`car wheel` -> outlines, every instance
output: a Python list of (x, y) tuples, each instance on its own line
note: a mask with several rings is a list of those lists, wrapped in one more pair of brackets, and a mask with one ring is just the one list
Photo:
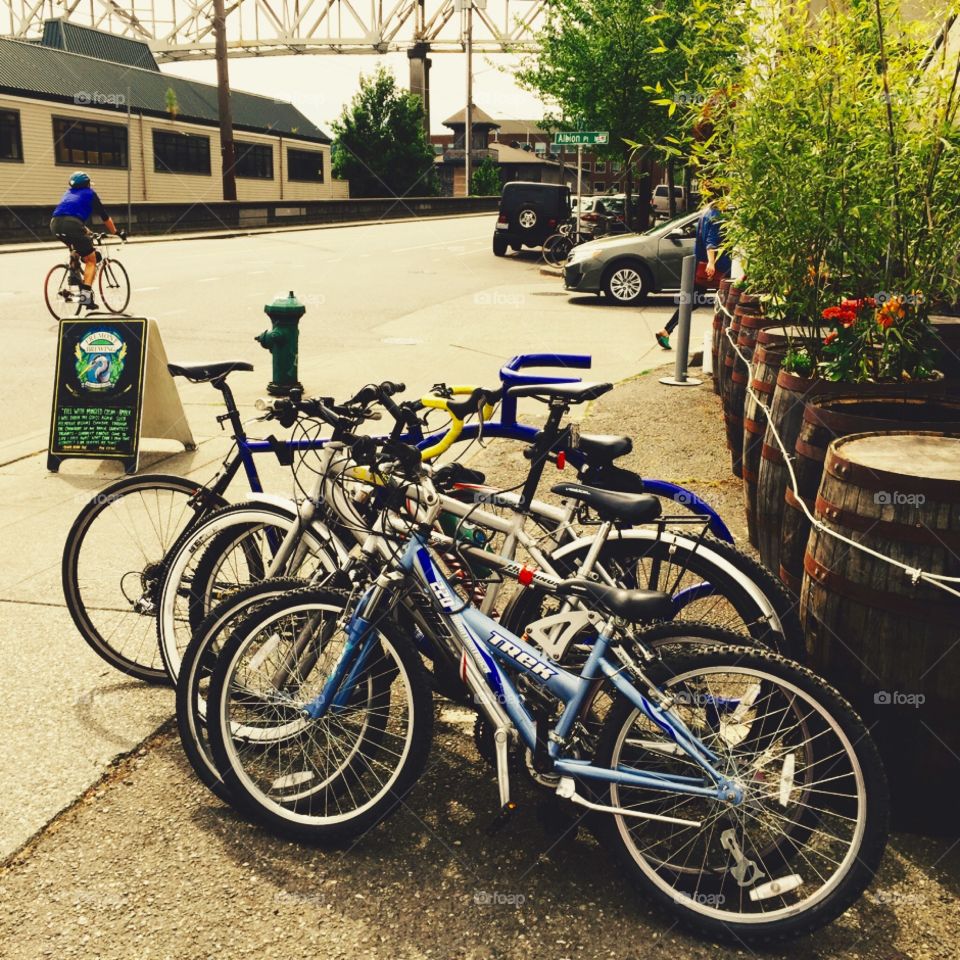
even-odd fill
[(535, 229), (539, 220), (537, 212), (533, 207), (525, 206), (518, 211), (517, 218), (517, 223), (522, 230), (531, 231)]
[(634, 263), (622, 263), (616, 265), (607, 272), (603, 285), (606, 296), (615, 304), (621, 306), (634, 306), (644, 301), (648, 293), (648, 278), (643, 267)]
[(495, 256), (502, 257), (506, 255), (507, 249), (507, 242), (501, 237), (495, 235), (493, 238), (492, 248)]

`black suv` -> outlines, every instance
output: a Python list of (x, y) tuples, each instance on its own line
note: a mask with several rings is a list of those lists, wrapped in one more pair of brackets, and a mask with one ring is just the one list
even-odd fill
[(538, 247), (550, 235), (556, 232), (559, 224), (570, 217), (570, 189), (564, 185), (548, 184), (536, 182), (515, 181), (504, 184), (499, 207), (499, 215), (493, 239), (493, 251), (496, 256), (505, 256), (508, 246), (518, 251), (523, 247)]

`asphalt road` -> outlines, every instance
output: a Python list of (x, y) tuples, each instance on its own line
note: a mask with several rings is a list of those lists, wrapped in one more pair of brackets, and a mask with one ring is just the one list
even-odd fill
[[(245, 359), (257, 365), (254, 374), (236, 374), (231, 382), (247, 411), (270, 378), (269, 356), (252, 338), (268, 325), (263, 304), (292, 290), (308, 307), (301, 325), (300, 372), (307, 391), (342, 396), (370, 380), (403, 380), (418, 394), (437, 381), (495, 384), (499, 366), (508, 356), (529, 350), (591, 353), (595, 379), (618, 380), (669, 359), (652, 340), (673, 306), (667, 297), (641, 310), (612, 308), (592, 297), (568, 299), (557, 278), (541, 276), (535, 254), (496, 259), (489, 250), (494, 218), (487, 216), (276, 233), (234, 238), (130, 243), (118, 252), (133, 280), (132, 314), (157, 317), (169, 358), (177, 360)], [(41, 303), (42, 277), (62, 255), (53, 245), (47, 250), (0, 253), (0, 307), (4, 320), (5, 391), (0, 434), (0, 536), (5, 547), (0, 568), (0, 672), (3, 679), (2, 715), (9, 748), (0, 755), (0, 777), (5, 801), (0, 810), (0, 857), (16, 849), (100, 777), (113, 758), (135, 747), (171, 714), (172, 694), (125, 679), (93, 655), (77, 635), (61, 599), (60, 560), (65, 534), (80, 508), (98, 488), (121, 474), (118, 465), (70, 461), (55, 476), (44, 469), (57, 326)], [(180, 390), (199, 448), (195, 453), (173, 455), (174, 446), (145, 441), (140, 465), (208, 479), (226, 447), (214, 418), (219, 397), (210, 387), (181, 384)], [(695, 316), (693, 344), (697, 344), (710, 318), (704, 310)], [(281, 494), (289, 489), (289, 476), (277, 478)]]

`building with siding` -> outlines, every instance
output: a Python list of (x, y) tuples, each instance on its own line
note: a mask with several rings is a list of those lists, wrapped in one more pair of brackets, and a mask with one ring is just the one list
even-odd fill
[[(132, 202), (209, 202), (222, 200), (222, 180), (216, 86), (161, 73), (147, 44), (58, 20), (48, 20), (41, 40), (35, 43), (0, 38), (0, 204), (55, 203), (63, 192), (70, 173), (77, 168), (89, 172), (108, 209), (120, 207), (129, 197)], [(330, 138), (289, 102), (232, 90), (238, 201), (315, 200), (348, 197), (348, 185), (331, 177)]]

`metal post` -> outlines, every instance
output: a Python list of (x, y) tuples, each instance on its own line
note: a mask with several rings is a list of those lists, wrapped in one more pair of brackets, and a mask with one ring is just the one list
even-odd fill
[(131, 95), (130, 86), (128, 85), (126, 91), (127, 123), (127, 209), (126, 230), (131, 231), (132, 211), (132, 157), (131, 146), (132, 142), (131, 138), (132, 126), (131, 103)]
[(666, 385), (683, 386), (701, 386), (702, 380), (687, 377), (687, 370), (693, 297), (696, 295), (694, 285), (696, 260), (693, 254), (684, 256), (682, 263), (678, 325), (674, 376), (660, 378), (659, 382)]
[(582, 144), (578, 144), (577, 151), (577, 208), (576, 229), (577, 239), (578, 241), (581, 228), (582, 187), (582, 165), (583, 149)]
[(465, 122), (465, 196), (470, 197), (472, 133), (473, 120), (472, 87), (472, 19), (473, 4), (472, 0), (464, 0), (466, 15), (466, 50), (467, 88)]
[(223, 199), (227, 201), (237, 200), (235, 173), (235, 152), (227, 59), (227, 49), (224, 0), (214, 0), (214, 12), (213, 23), (215, 38), (215, 51), (217, 72), (218, 102), (222, 163), (222, 179)]

